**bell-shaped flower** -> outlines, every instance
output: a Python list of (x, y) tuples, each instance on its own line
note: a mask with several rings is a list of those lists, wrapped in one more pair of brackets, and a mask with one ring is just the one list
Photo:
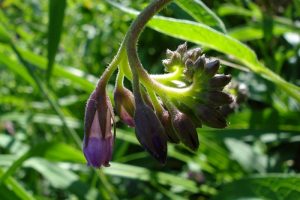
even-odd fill
[(114, 140), (114, 136), (112, 133), (112, 124), (113, 116), (112, 109), (110, 101), (105, 92), (98, 92), (94, 91), (91, 95), (88, 101), (86, 106), (85, 119), (85, 134), (83, 146), (83, 151), (87, 161), (88, 165), (96, 168), (100, 168), (102, 166), (109, 166), (109, 162), (112, 157), (112, 151)]

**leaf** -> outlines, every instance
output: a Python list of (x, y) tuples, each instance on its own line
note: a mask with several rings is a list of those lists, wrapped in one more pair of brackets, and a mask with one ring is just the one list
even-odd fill
[(24, 163), (25, 168), (26, 167), (30, 167), (34, 169), (43, 175), (50, 182), (52, 186), (56, 188), (65, 189), (71, 186), (73, 182), (78, 181), (79, 177), (74, 173), (68, 170), (62, 168), (42, 158), (32, 158), (28, 160)]
[(264, 155), (254, 151), (254, 149), (249, 145), (239, 140), (232, 138), (227, 138), (226, 140), (225, 138), (225, 143), (228, 149), (230, 150), (231, 154), (231, 158), (235, 159), (243, 168), (245, 171), (252, 172), (255, 170), (262, 173), (266, 171), (267, 165), (267, 157)]
[[(89, 93), (93, 91), (97, 82), (98, 79), (91, 75), (87, 75), (82, 71), (81, 70), (70, 67), (67, 68), (60, 65), (58, 65), (54, 64), (53, 71), (54, 76), (62, 77), (66, 78), (72, 81), (72, 83), (81, 86), (81, 88)], [(29, 51), (19, 48), (18, 49), (23, 57), (29, 62), (34, 64), (38, 68), (46, 70), (47, 68), (47, 63), (46, 59)]]
[(265, 199), (277, 199), (294, 200), (299, 198), (300, 194), (300, 175), (273, 174), (268, 175), (261, 175), (253, 176), (232, 182), (227, 184), (222, 187), (221, 191), (214, 199), (230, 200), (235, 199), (258, 199), (256, 198)]
[(193, 17), (196, 21), (201, 22), (208, 25), (209, 26), (213, 27), (213, 28), (223, 32), (226, 33), (226, 29), (224, 24), (220, 18), (200, 0), (176, 0), (175, 2), (184, 10)]
[(199, 189), (195, 182), (179, 176), (167, 173), (151, 171), (145, 168), (128, 165), (124, 164), (116, 163), (111, 162), (111, 166), (109, 168), (105, 168), (103, 169), (106, 174), (134, 179), (142, 180), (143, 181), (156, 182), (165, 185), (180, 187), (181, 187), (186, 190), (192, 192), (197, 192), (200, 190)]
[(66, 6), (66, 0), (49, 0), (49, 13), (48, 34), (48, 57), (47, 74), (47, 78), (50, 78), (52, 70), (53, 65), (55, 60), (55, 56), (57, 52), (59, 43), (60, 41), (62, 30), (65, 10)]
[(34, 88), (38, 88), (37, 87), (33, 79), (32, 78), (24, 68), (18, 62), (13, 60), (9, 57), (1, 53), (0, 54), (0, 63), (8, 68), (16, 74), (17, 74), (21, 77), (26, 81), (30, 83)]
[(222, 16), (233, 15), (237, 15), (241, 16), (252, 17), (261, 18), (261, 13), (259, 12), (255, 12), (255, 10), (251, 10), (244, 8), (243, 7), (229, 4), (225, 4), (221, 6), (220, 7), (218, 10), (218, 14)]
[[(15, 195), (19, 197), (19, 199), (28, 200), (34, 200), (35, 198), (19, 183), (12, 177), (9, 177), (6, 181), (5, 179), (5, 184)], [(1, 193), (4, 192), (1, 186), (0, 187), (1, 188), (0, 190), (1, 198), (4, 199), (10, 199), (8, 200), (15, 199), (15, 198), (8, 193), (9, 194), (4, 193), (6, 194)], [(0, 171), (0, 176), (2, 176), (3, 172), (1, 168)], [(10, 196), (7, 196), (8, 195)]]
[[(248, 25), (231, 29), (228, 33), (231, 36), (241, 41), (247, 41), (252, 40), (261, 39), (265, 36), (261, 27), (257, 25), (253, 25), (249, 24)], [(273, 36), (279, 36), (287, 32), (290, 32), (294, 30), (289, 28), (289, 27), (278, 24), (274, 24)]]
[(11, 39), (9, 35), (9, 34), (2, 25), (1, 23), (0, 25), (0, 43), (4, 43), (8, 44), (11, 43)]
[[(156, 16), (151, 19), (148, 24), (151, 28), (160, 32), (171, 36), (177, 38), (200, 44), (218, 51), (231, 56), (240, 62), (244, 64), (247, 68), (268, 80), (272, 81), (275, 84), (288, 93), (291, 97), (295, 98), (300, 103), (300, 88), (286, 81), (259, 62), (256, 55), (253, 50), (252, 50), (244, 44), (233, 38), (215, 30), (203, 24), (192, 22), (193, 21), (174, 19), (175, 18), (160, 17)], [(139, 13), (131, 9), (129, 9), (119, 4), (114, 3), (113, 5), (126, 12), (135, 16)]]

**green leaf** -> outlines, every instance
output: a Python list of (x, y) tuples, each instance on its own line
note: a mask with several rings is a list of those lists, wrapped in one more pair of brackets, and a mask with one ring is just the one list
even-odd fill
[[(240, 62), (244, 64), (247, 68), (261, 76), (271, 81), (288, 93), (291, 97), (295, 98), (300, 103), (300, 88), (286, 81), (259, 62), (255, 53), (249, 47), (235, 39), (229, 36), (215, 30), (203, 24), (192, 22), (193, 21), (174, 19), (175, 18), (160, 17), (156, 16), (151, 19), (148, 24), (151, 28), (165, 34), (169, 35), (173, 37), (203, 45), (210, 48), (231, 56)], [(112, 4), (125, 12), (135, 16), (139, 13), (127, 8), (119, 4)]]
[(128, 165), (125, 164), (115, 163), (112, 162), (110, 167), (109, 168), (105, 168), (103, 169), (106, 174), (115, 175), (113, 176), (118, 176), (145, 181), (156, 182), (165, 185), (180, 187), (188, 191), (193, 192), (198, 192), (199, 188), (194, 181), (181, 177), (177, 175), (174, 175), (167, 173), (151, 171), (145, 168)]
[(227, 138), (226, 140), (225, 138), (225, 143), (230, 151), (231, 153), (231, 158), (235, 159), (243, 168), (244, 170), (248, 172), (252, 172), (255, 170), (262, 173), (266, 172), (267, 164), (267, 157), (264, 155), (254, 151), (253, 147), (239, 140), (232, 138)]
[(250, 10), (239, 6), (229, 4), (225, 4), (221, 6), (220, 7), (217, 13), (222, 16), (233, 15), (237, 15), (241, 16), (252, 17), (261, 18), (261, 13), (254, 10)]
[(294, 200), (299, 198), (300, 194), (300, 175), (272, 174), (269, 175), (253, 176), (232, 182), (227, 184), (222, 187), (221, 191), (214, 199), (230, 200), (235, 199), (258, 199), (256, 198), (265, 199), (277, 199)]
[(24, 165), (26, 167), (30, 167), (34, 169), (43, 175), (50, 182), (52, 186), (56, 188), (65, 189), (71, 186), (73, 182), (78, 181), (79, 177), (74, 173), (69, 170), (64, 169), (58, 166), (54, 163), (48, 161), (42, 158), (32, 158), (25, 162)]
[[(81, 86), (81, 88), (89, 93), (93, 91), (97, 82), (97, 78), (91, 75), (87, 75), (82, 71), (81, 70), (70, 67), (64, 67), (60, 65), (54, 64), (53, 71), (53, 75), (60, 77), (66, 78), (72, 81), (73, 84)], [(45, 70), (47, 69), (47, 63), (46, 59), (41, 56), (37, 55), (30, 51), (19, 48), (18, 49), (21, 54), (27, 62), (33, 63), (35, 67)]]
[[(261, 27), (262, 26), (248, 24), (248, 25), (231, 29), (228, 33), (231, 36), (241, 41), (247, 41), (252, 40), (261, 39), (264, 37), (264, 33)], [(289, 28), (289, 27), (278, 24), (275, 23), (274, 25), (273, 36), (279, 36), (287, 32), (291, 32), (294, 30)]]
[(66, 0), (49, 0), (49, 14), (48, 35), (48, 60), (47, 73), (47, 77), (50, 78), (52, 70), (52, 69), (60, 40), (62, 31), (63, 23), (65, 12), (66, 4)]
[(0, 54), (0, 63), (8, 68), (16, 74), (17, 74), (21, 77), (26, 81), (30, 83), (34, 88), (38, 88), (37, 87), (34, 81), (30, 75), (23, 67), (23, 66), (16, 61), (13, 60), (13, 59), (6, 55), (2, 54), (2, 51)]
[(11, 39), (9, 34), (5, 29), (1, 23), (0, 24), (0, 43), (4, 43), (8, 44), (11, 43)]
[(225, 33), (226, 33), (226, 29), (224, 24), (220, 18), (200, 0), (176, 0), (175, 2), (184, 10), (193, 17), (196, 21), (201, 22), (210, 26)]
[[(15, 195), (19, 197), (19, 199), (28, 200), (34, 200), (35, 198), (19, 183), (12, 177), (9, 177), (6, 181), (5, 179), (5, 184)], [(10, 199), (8, 200), (14, 199), (13, 196), (9, 196), (9, 198), (4, 198), (7, 197), (6, 194), (4, 194), (0, 193), (1, 197), (1, 198), (6, 199)], [(3, 172), (1, 168), (0, 171), (0, 176), (2, 176)], [(2, 187), (0, 187), (0, 192), (3, 192)]]

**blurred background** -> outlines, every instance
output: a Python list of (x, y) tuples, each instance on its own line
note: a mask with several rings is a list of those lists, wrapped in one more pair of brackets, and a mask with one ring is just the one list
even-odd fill
[[(198, 130), (201, 145), (197, 152), (191, 152), (182, 145), (169, 145), (167, 165), (162, 166), (149, 156), (137, 142), (133, 130), (117, 121), (117, 137), (111, 167), (95, 171), (88, 167), (81, 151), (81, 140), (83, 136), (83, 121), (85, 104), (99, 77), (115, 55), (133, 17), (106, 1), (98, 0), (70, 0), (66, 1), (54, 0), (45, 1), (31, 0), (0, 0), (0, 199), (173, 199), (298, 199), (300, 195), (300, 177), (297, 173), (300, 169), (300, 104), (293, 98), (275, 84), (248, 70), (240, 63), (234, 61), (231, 57), (208, 48), (203, 48), (208, 56), (216, 56), (222, 60), (223, 66), (221, 73), (232, 74), (233, 81), (230, 91), (241, 99), (231, 110), (228, 117), (229, 127), (223, 130), (218, 130), (205, 127)], [(214, 1), (204, 0), (204, 2), (226, 27), (227, 34), (246, 44), (255, 51), (259, 60), (271, 70), (287, 81), (300, 86), (300, 0), (294, 0), (218, 0)], [(144, 65), (150, 73), (163, 73), (161, 61), (165, 56), (166, 49), (175, 50), (183, 41), (146, 28), (140, 39), (139, 54)], [(189, 14), (173, 2), (159, 14), (179, 19), (194, 20)], [(141, 11), (150, 2), (145, 0), (118, 0), (121, 5)], [(107, 90), (112, 94), (114, 79), (113, 76)], [(49, 70), (48, 60), (54, 63), (53, 67)], [(12, 44), (7, 41), (6, 34), (12, 39)], [(196, 47), (199, 45), (188, 43), (189, 47)]]

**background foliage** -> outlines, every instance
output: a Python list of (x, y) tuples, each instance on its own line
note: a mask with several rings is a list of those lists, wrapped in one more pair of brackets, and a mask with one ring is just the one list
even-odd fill
[[(221, 0), (215, 1), (177, 0), (160, 13), (179, 20), (159, 17), (152, 20), (142, 35), (139, 46), (139, 54), (144, 64), (151, 73), (163, 72), (161, 61), (167, 48), (174, 50), (183, 39), (189, 41), (189, 46), (202, 46), (207, 55), (219, 57), (224, 65), (223, 72), (232, 74), (235, 83), (247, 85), (248, 90), (248, 100), (229, 116), (230, 126), (224, 130), (217, 130), (204, 127), (198, 130), (201, 144), (198, 152), (191, 152), (180, 145), (169, 145), (169, 157), (166, 165), (162, 166), (154, 160), (139, 146), (132, 130), (117, 122), (117, 138), (111, 167), (95, 171), (87, 167), (81, 151), (80, 139), (83, 135), (83, 115), (86, 100), (93, 89), (99, 76), (112, 59), (118, 48), (134, 15), (149, 3), (143, 0), (133, 1), (52, 0), (46, 1), (26, 0), (0, 0), (0, 175), (0, 199), (251, 199), (297, 199), (300, 194), (300, 177), (297, 173), (300, 169), (300, 114), (299, 107), (300, 63), (300, 2), (296, 0), (275, 1), (271, 0)], [(109, 88), (112, 92), (113, 79)], [(243, 42), (246, 46), (236, 40)]]

